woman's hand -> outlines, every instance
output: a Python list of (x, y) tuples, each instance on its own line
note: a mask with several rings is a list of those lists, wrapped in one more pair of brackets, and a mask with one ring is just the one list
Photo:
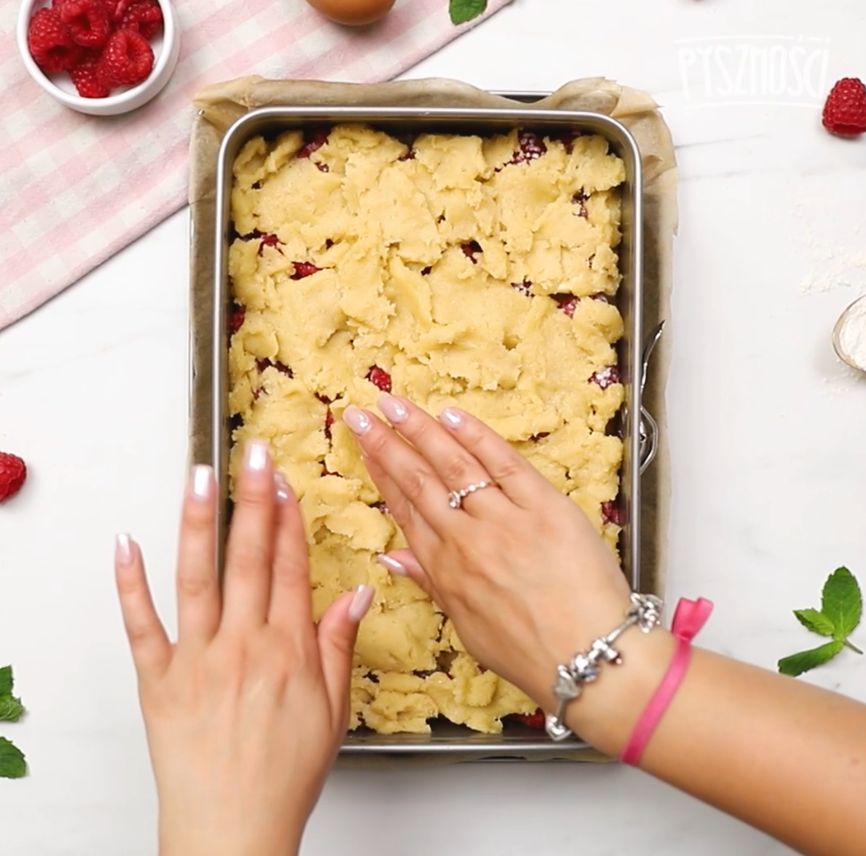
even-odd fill
[(346, 729), (351, 660), (358, 624), (369, 606), (373, 591), (366, 586), (335, 601), (316, 628), (312, 619), (306, 546), (299, 506), (287, 483), (274, 473), (265, 443), (248, 443), (228, 542), (222, 593), (215, 570), (216, 485), (210, 467), (194, 467), (184, 504), (177, 572), (179, 640), (172, 645), (153, 607), (138, 546), (127, 536), (118, 536), (116, 560), (117, 588), (138, 677), (140, 698), (159, 795), (161, 855), (266, 856), (296, 852), (305, 825)]
[[(445, 409), (438, 421), (405, 399), (382, 394), (377, 405), (399, 435), (372, 414), (350, 406), (342, 417), (361, 445), (368, 469), (411, 548), (381, 557), (380, 561), (394, 573), (408, 574), (431, 595), (453, 620), (463, 643), (478, 660), (518, 686), (550, 711), (555, 706), (551, 689), (555, 667), (619, 624), (628, 608), (629, 588), (614, 556), (577, 506), (549, 483), (501, 437), (464, 411)], [(449, 508), (448, 493), (484, 480), (495, 484), (465, 498), (460, 509)], [(580, 708), (589, 710), (582, 698)]]

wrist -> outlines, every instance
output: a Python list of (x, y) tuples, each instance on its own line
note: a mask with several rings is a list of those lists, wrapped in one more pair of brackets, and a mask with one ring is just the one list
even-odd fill
[(596, 682), (586, 686), (581, 696), (570, 704), (566, 710), (566, 722), (573, 731), (600, 751), (614, 757), (619, 755), (629, 738), (638, 720), (664, 676), (676, 648), (676, 640), (670, 632), (660, 627), (647, 634), (631, 629), (618, 640), (617, 647), (622, 656), (622, 664), (605, 666)]
[(159, 824), (159, 856), (298, 856), (303, 830), (275, 830), (271, 832), (256, 831), (250, 828), (229, 830), (213, 825), (202, 828), (188, 822), (174, 823), (161, 817)]

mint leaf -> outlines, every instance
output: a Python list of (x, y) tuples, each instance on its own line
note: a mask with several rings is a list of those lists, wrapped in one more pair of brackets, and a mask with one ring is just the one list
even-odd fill
[(834, 640), (819, 647), (791, 655), (778, 661), (778, 669), (780, 673), (794, 677), (829, 661), (839, 653), (844, 646), (844, 642), (840, 640)]
[(862, 613), (862, 598), (859, 586), (855, 578), (847, 568), (840, 567), (830, 575), (825, 584), (822, 593), (822, 613), (832, 621), (835, 629), (834, 638), (844, 641), (859, 624)]
[(24, 713), (25, 709), (18, 698), (10, 696), (0, 697), (0, 721), (4, 721), (15, 722), (19, 720)]
[(822, 612), (810, 608), (808, 609), (794, 610), (794, 615), (802, 625), (811, 631), (825, 637), (833, 637), (835, 633), (835, 625), (833, 621)]
[(456, 25), (465, 23), (483, 14), (487, 7), (487, 0), (449, 0), (449, 12), (452, 23)]
[(0, 737), (0, 778), (20, 778), (26, 775), (27, 771), (27, 767), (24, 754), (12, 743), (3, 737)]
[(12, 695), (13, 685), (14, 680), (11, 665), (0, 668), (0, 696)]

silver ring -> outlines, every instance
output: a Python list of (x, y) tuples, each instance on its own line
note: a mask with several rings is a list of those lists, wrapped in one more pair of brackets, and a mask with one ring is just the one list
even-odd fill
[(487, 481), (481, 481), (477, 483), (472, 483), (459, 490), (450, 491), (448, 495), (448, 503), (450, 508), (457, 510), (461, 508), (465, 498), (474, 493), (489, 487), (496, 487), (495, 483)]

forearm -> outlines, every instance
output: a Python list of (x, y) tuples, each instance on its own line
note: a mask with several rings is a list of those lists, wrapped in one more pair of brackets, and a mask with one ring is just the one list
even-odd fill
[[(842, 696), (695, 648), (687, 675), (643, 754), (642, 769), (808, 853), (841, 855), (866, 853), (866, 814), (861, 811), (862, 794), (866, 793), (866, 707)], [(631, 635), (623, 667), (606, 670), (607, 688), (599, 680), (597, 699), (592, 699), (594, 687), (572, 706), (573, 727), (604, 751), (617, 755), (666, 669), (675, 644), (668, 633), (655, 633), (644, 639)]]

